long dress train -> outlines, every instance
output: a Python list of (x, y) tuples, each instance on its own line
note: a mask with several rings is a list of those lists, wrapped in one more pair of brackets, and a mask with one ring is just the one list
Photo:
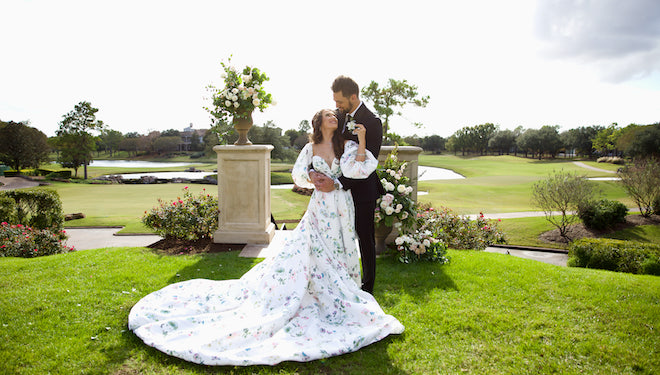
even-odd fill
[[(129, 313), (129, 328), (147, 344), (173, 356), (197, 363), (211, 365), (273, 365), (283, 361), (309, 361), (355, 351), (389, 335), (403, 332), (404, 328), (396, 318), (383, 312), (373, 296), (361, 290), (359, 255), (354, 228), (354, 208), (350, 192), (338, 190), (328, 193), (314, 191), (305, 214), (298, 225), (278, 252), (252, 268), (239, 279), (225, 280), (194, 279), (169, 285), (142, 298)], [(349, 140), (340, 161), (335, 159), (330, 167), (321, 157), (313, 156), (311, 143), (305, 146), (294, 165), (293, 178), (297, 185), (313, 188), (308, 178), (308, 167), (311, 162), (316, 170), (336, 179), (341, 173), (352, 178), (365, 178), (377, 167), (377, 161), (369, 152), (366, 162), (356, 162), (357, 144)]]

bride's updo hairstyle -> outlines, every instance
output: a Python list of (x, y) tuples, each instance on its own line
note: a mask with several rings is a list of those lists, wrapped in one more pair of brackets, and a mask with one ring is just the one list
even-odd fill
[[(315, 114), (312, 119), (312, 133), (310, 136), (310, 141), (315, 144), (320, 144), (323, 138), (323, 135), (321, 131), (321, 127), (323, 119), (323, 115), (325, 111), (333, 112), (332, 110), (326, 109), (322, 109)], [(334, 152), (337, 159), (340, 159), (343, 153), (344, 149), (344, 139), (338, 126), (333, 135), (332, 141), (333, 147)]]

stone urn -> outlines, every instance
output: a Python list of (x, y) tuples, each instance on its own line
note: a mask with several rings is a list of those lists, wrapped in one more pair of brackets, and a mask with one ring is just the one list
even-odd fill
[(375, 234), (374, 232), (376, 254), (382, 254), (385, 252), (387, 243), (386, 242), (388, 237), (392, 231), (392, 226), (388, 226), (380, 222), (375, 224)]
[(252, 112), (246, 113), (240, 113), (235, 115), (233, 119), (233, 123), (234, 129), (238, 132), (239, 138), (233, 145), (252, 145), (252, 142), (247, 138), (247, 134), (249, 130), (253, 125)]

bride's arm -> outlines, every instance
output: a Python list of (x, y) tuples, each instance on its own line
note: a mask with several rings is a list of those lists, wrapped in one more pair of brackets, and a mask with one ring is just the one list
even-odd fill
[(311, 180), (309, 176), (309, 165), (311, 164), (312, 160), (313, 153), (312, 148), (312, 144), (308, 143), (300, 152), (292, 170), (292, 178), (295, 184), (303, 188), (312, 189), (315, 187)]
[[(344, 152), (341, 158), (340, 163), (341, 169), (343, 176), (353, 179), (365, 179), (372, 173), (375, 171), (378, 165), (378, 161), (369, 151), (364, 148), (361, 149), (359, 145), (353, 141), (348, 141), (345, 145)], [(364, 159), (361, 162), (360, 159)]]

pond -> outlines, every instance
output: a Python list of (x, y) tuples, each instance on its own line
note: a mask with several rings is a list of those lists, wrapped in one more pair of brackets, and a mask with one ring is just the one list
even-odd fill
[(177, 167), (189, 165), (193, 163), (181, 162), (153, 162), (149, 161), (129, 160), (93, 160), (89, 166), (94, 167), (108, 167), (131, 168), (162, 168)]
[[(93, 167), (110, 167), (133, 168), (179, 167), (193, 164), (194, 163), (176, 162), (157, 162), (143, 161), (121, 160), (95, 160), (89, 165)], [(155, 172), (133, 173), (118, 174), (124, 179), (138, 179), (144, 176), (152, 176), (159, 179), (172, 179), (176, 178), (191, 179), (202, 179), (206, 176), (216, 174), (215, 172), (187, 172), (181, 171), (179, 172)], [(439, 180), (462, 179), (465, 177), (448, 169), (434, 167), (418, 166), (418, 181)]]

